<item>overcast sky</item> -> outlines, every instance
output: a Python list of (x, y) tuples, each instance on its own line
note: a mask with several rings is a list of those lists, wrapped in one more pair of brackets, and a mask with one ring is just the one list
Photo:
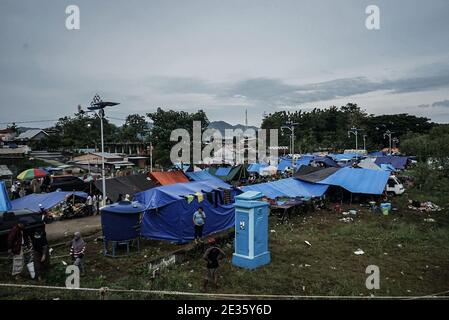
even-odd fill
[[(286, 109), (337, 106), (352, 102), (375, 114), (407, 113), (426, 116), (437, 122), (449, 122), (449, 0), (420, 1), (410, 0), (287, 1), (239, 0), (129, 0), (70, 0), (0, 0), (0, 122), (56, 119), (74, 113), (78, 104), (87, 106), (97, 91), (106, 100), (119, 101), (121, 105), (107, 111), (111, 117), (124, 118), (127, 114), (152, 112), (158, 107), (194, 111), (203, 108), (211, 120), (222, 120), (232, 123), (244, 123), (245, 107), (248, 111), (250, 125), (259, 125), (264, 112)], [(365, 26), (365, 8), (372, 3), (380, 8), (380, 30), (368, 30)], [(80, 30), (67, 30), (65, 7), (74, 4), (80, 7)], [(26, 126), (45, 127), (52, 123), (34, 123)]]

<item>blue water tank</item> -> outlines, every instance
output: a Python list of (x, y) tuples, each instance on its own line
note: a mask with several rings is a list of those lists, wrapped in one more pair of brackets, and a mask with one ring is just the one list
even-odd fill
[(249, 269), (253, 269), (271, 262), (270, 253), (268, 249), (268, 226), (269, 204), (261, 200), (264, 194), (256, 191), (248, 191), (236, 197), (235, 208), (235, 251), (232, 258), (232, 263), (237, 266)]
[(121, 241), (134, 239), (139, 236), (140, 220), (140, 214), (144, 211), (144, 207), (138, 202), (123, 201), (101, 208), (101, 219), (103, 234), (106, 241)]

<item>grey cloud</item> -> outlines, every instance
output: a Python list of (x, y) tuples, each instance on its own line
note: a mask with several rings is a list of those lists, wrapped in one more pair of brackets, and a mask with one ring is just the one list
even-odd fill
[(433, 103), (432, 106), (433, 107), (449, 107), (449, 100), (445, 99), (447, 100), (438, 101)]

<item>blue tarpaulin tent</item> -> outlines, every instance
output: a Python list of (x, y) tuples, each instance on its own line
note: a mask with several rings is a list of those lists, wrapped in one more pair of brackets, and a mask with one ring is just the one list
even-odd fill
[(8, 211), (12, 209), (12, 206), (7, 193), (6, 187), (4, 181), (0, 181), (0, 212), (3, 212)]
[(324, 156), (326, 157), (315, 157), (313, 161), (317, 163), (321, 163), (325, 165), (327, 167), (339, 167), (339, 165), (330, 157)]
[(383, 193), (390, 174), (387, 171), (345, 167), (338, 170), (334, 173), (322, 180), (317, 182), (319, 184), (323, 184), (339, 186), (353, 193), (372, 194), (381, 194)]
[[(181, 243), (188, 242), (194, 238), (194, 227), (192, 219), (194, 213), (201, 205), (206, 213), (206, 221), (203, 232), (203, 236), (228, 229), (234, 226), (234, 204), (226, 205), (222, 204), (223, 194), (223, 189), (228, 189), (231, 193), (231, 199), (235, 195), (236, 191), (232, 189), (230, 185), (222, 181), (208, 180), (195, 182), (185, 183), (179, 183), (155, 188), (136, 194), (135, 199), (142, 204), (146, 210), (143, 217), (141, 227), (141, 235), (148, 238), (160, 240), (166, 240)], [(198, 192), (202, 193), (201, 198), (194, 194)]]
[(329, 156), (333, 158), (336, 161), (346, 160), (350, 160), (355, 158), (359, 158), (363, 156), (362, 155), (355, 153), (345, 153), (341, 154), (329, 154)]
[(297, 160), (296, 161), (295, 167), (298, 168), (304, 165), (307, 166), (309, 165), (311, 161), (315, 158), (313, 155), (306, 155), (302, 156)]
[(396, 169), (390, 164), (380, 164), (380, 168), (383, 170), (388, 171), (396, 171)]
[(222, 182), (222, 180), (211, 174), (207, 171), (203, 170), (202, 171), (192, 172), (187, 172), (185, 173), (190, 180), (195, 181), (213, 180)]
[(385, 153), (381, 151), (376, 151), (378, 152), (373, 152), (368, 154), (369, 156), (378, 157), (384, 156), (386, 155)]
[(40, 212), (39, 204), (42, 204), (43, 209), (50, 209), (54, 207), (62, 202), (69, 196), (73, 195), (80, 197), (87, 198), (87, 194), (83, 192), (61, 192), (56, 192), (37, 194), (31, 194), (18, 199), (12, 200), (11, 202), (13, 211), (14, 210), (28, 209), (34, 212)]
[[(282, 158), (278, 165), (278, 171), (283, 171), (287, 168), (292, 168), (292, 159), (290, 158)], [(295, 163), (294, 161), (293, 163)], [(296, 164), (295, 165), (296, 167)]]
[(384, 164), (390, 164), (396, 169), (401, 169), (399, 170), (405, 169), (406, 166), (409, 158), (408, 157), (400, 156), (383, 156), (381, 157), (377, 157), (375, 161), (375, 163), (379, 165)]
[(323, 195), (327, 190), (328, 186), (316, 184), (298, 180), (293, 178), (288, 178), (270, 182), (257, 184), (245, 186), (241, 187), (244, 192), (251, 191), (259, 191), (267, 197), (273, 199), (280, 197), (308, 197), (306, 198), (315, 197), (319, 197)]
[(218, 176), (227, 176), (230, 172), (232, 169), (232, 167), (220, 167), (216, 170), (215, 175)]
[(250, 173), (259, 173), (260, 169), (266, 166), (268, 166), (263, 164), (257, 163), (253, 163), (248, 165), (247, 170)]

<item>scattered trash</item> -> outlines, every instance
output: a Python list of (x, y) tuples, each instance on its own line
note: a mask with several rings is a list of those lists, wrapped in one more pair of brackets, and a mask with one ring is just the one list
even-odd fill
[(348, 212), (342, 212), (343, 216), (344, 214), (345, 216), (351, 214)]
[(193, 273), (194, 272), (193, 268), (191, 271), (190, 269), (190, 273)]
[(272, 233), (275, 233), (277, 231), (273, 229), (269, 231)]
[(188, 283), (188, 287), (191, 288), (192, 288), (192, 284), (190, 283)]
[(356, 215), (357, 214), (357, 210), (355, 210), (351, 209), (350, 211), (349, 209), (349, 213), (352, 215)]
[(333, 266), (329, 267), (333, 270), (336, 270), (337, 268)]
[(311, 246), (311, 243), (309, 241), (305, 240), (304, 242), (309, 246)]
[(64, 261), (62, 261), (62, 264), (65, 266), (67, 266), (67, 263)]
[(306, 267), (310, 267), (312, 265), (307, 264), (303, 265)]
[(59, 298), (53, 298), (53, 300), (57, 300), (56, 301), (61, 299)]
[(403, 247), (402, 244), (397, 244), (398, 247), (401, 248)]
[(430, 223), (436, 222), (436, 220), (432, 218), (428, 218), (423, 220), (426, 222), (432, 222)]
[(346, 218), (342, 218), (338, 220), (341, 221), (347, 223), (353, 222), (353, 218), (351, 217), (344, 217)]
[(429, 201), (420, 203), (422, 202), (411, 200), (409, 200), (409, 204), (408, 208), (413, 210), (429, 212), (438, 212), (444, 209), (435, 204)]
[(356, 249), (358, 250), (354, 251), (354, 254), (359, 255), (363, 255), (364, 253), (365, 252), (361, 249)]
[(147, 255), (144, 255), (144, 258), (147, 258)]
[(305, 291), (305, 286), (302, 286), (303, 291)]
[(403, 271), (399, 272), (402, 274), (400, 275), (405, 275)]

